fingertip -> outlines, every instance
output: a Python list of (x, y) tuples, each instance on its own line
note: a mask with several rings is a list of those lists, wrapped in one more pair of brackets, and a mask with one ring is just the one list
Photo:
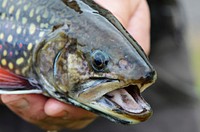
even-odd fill
[(63, 105), (63, 103), (52, 98), (48, 99), (48, 100), (45, 105), (44, 108), (45, 113), (49, 116), (54, 117), (58, 117), (67, 116), (68, 112), (64, 110), (67, 109), (64, 107), (66, 107), (64, 103)]

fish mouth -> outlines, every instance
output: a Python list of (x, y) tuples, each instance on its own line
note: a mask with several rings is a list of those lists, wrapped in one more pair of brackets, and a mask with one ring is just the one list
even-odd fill
[(145, 101), (141, 95), (141, 89), (145, 89), (142, 87), (146, 87), (144, 84), (142, 85), (138, 83), (133, 84), (129, 82), (123, 82), (119, 80), (115, 79), (103, 78), (98, 79), (96, 78), (91, 78), (90, 82), (87, 83), (82, 87), (87, 86), (81, 93), (79, 93), (77, 100), (83, 104), (87, 107), (86, 109), (98, 114), (111, 120), (122, 124), (135, 124), (146, 120), (152, 115), (152, 111), (150, 105)]
[(144, 99), (141, 95), (140, 91), (137, 85), (132, 85), (127, 87), (126, 87), (115, 90), (108, 93), (103, 96), (98, 101), (97, 99), (98, 104), (105, 108), (107, 108), (107, 116), (113, 117), (116, 122), (119, 122), (123, 124), (134, 124), (145, 121), (146, 120), (152, 115), (152, 111), (150, 106)]
[(140, 91), (137, 85), (132, 85), (127, 87), (115, 90), (108, 93), (103, 96), (103, 100), (106, 100), (110, 103), (112, 103), (116, 104), (117, 108), (122, 110), (126, 113), (128, 113), (132, 114), (132, 113), (136, 114), (140, 114), (145, 112), (151, 110), (150, 106), (144, 99), (141, 95)]

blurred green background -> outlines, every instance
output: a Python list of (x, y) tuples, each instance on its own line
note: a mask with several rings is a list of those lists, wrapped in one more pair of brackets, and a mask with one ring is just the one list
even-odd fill
[(189, 43), (190, 41), (189, 50), (191, 59), (192, 65), (193, 70), (196, 84), (196, 88), (199, 95), (200, 95), (200, 34), (199, 36), (193, 37), (192, 36), (190, 40)]
[(185, 19), (186, 24), (186, 28), (187, 30), (186, 34), (187, 46), (188, 46), (191, 59), (191, 64), (195, 78), (196, 82), (196, 88), (199, 95), (200, 95), (200, 7), (199, 9), (200, 4), (200, 0), (190, 0), (192, 1), (186, 0), (179, 0), (179, 1), (183, 6), (185, 12), (186, 20)]

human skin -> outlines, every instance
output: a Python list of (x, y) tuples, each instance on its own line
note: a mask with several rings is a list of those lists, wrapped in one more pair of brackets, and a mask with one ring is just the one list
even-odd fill
[[(30, 94), (26, 95), (0, 95), (2, 102), (5, 105), (19, 116), (25, 120), (42, 128), (48, 130), (57, 130), (65, 128), (76, 129), (80, 129), (86, 126), (92, 122), (97, 116), (90, 112), (76, 107), (69, 104), (65, 104), (54, 99), (46, 97), (42, 95)], [(150, 16), (148, 6), (146, 0), (125, 0), (127, 1), (121, 0), (94, 0), (98, 3), (104, 7), (112, 12), (129, 32), (137, 41), (141, 46), (144, 50), (147, 55), (150, 49)]]

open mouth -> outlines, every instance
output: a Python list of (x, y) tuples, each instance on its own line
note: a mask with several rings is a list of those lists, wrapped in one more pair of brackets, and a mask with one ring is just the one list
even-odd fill
[(141, 95), (139, 90), (137, 86), (136, 85), (132, 85), (125, 88), (115, 90), (110, 92), (105, 95), (104, 96), (109, 103), (113, 103), (114, 104), (120, 109), (126, 113), (133, 114), (138, 114), (143, 113), (150, 110), (150, 106), (147, 103), (143, 98)]
[[(143, 121), (147, 120), (151, 115), (152, 111), (150, 106), (143, 98), (140, 93), (140, 92), (142, 88), (141, 84), (134, 84), (121, 82), (118, 80), (104, 78), (100, 79), (92, 78), (90, 82), (86, 84), (84, 84), (84, 89), (79, 95), (80, 98), (83, 98), (90, 101), (81, 102), (93, 109), (92, 111), (97, 113), (116, 122), (119, 122), (125, 124), (134, 124)], [(98, 112), (94, 111), (97, 110)]]
[[(98, 105), (101, 105), (101, 107), (107, 109), (105, 113), (108, 114), (105, 116), (110, 116), (113, 118), (115, 118), (115, 121), (118, 122), (125, 124), (131, 124), (144, 121), (148, 119), (151, 116), (152, 112), (150, 105), (144, 100), (140, 93), (140, 92), (139, 88), (135, 85), (132, 85), (127, 87), (118, 89), (110, 92), (101, 97), (98, 101), (97, 99)], [(100, 110), (104, 111), (103, 109)]]

